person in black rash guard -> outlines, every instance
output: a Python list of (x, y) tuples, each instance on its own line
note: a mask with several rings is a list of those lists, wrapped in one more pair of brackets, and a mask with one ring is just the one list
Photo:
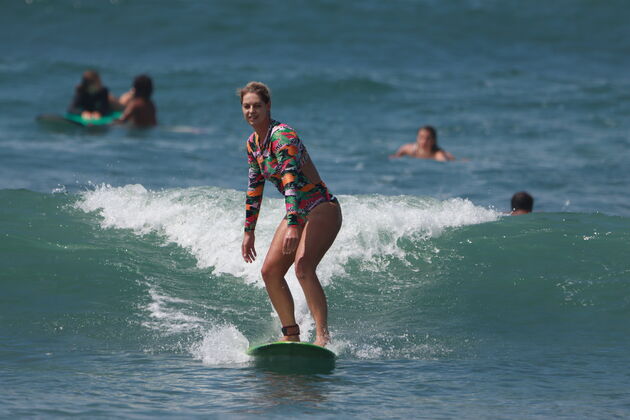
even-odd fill
[(81, 115), (84, 119), (97, 119), (110, 114), (115, 110), (119, 108), (118, 102), (114, 96), (110, 94), (108, 88), (103, 86), (99, 75), (95, 70), (87, 70), (82, 77), (81, 83), (76, 88), (73, 100), (68, 110), (69, 113)]

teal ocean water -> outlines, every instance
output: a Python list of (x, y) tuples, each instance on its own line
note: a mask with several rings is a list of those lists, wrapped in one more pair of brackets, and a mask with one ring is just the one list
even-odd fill
[[(251, 2), (47, 1), (3, 2), (0, 17), (0, 313), (0, 415), (4, 417), (279, 417), (284, 416), (394, 418), (622, 418), (630, 416), (630, 202), (630, 75), (630, 9), (624, 1), (475, 1)], [(280, 328), (259, 276), (260, 262), (247, 266), (240, 257), (246, 176), (244, 143), (250, 131), (241, 116), (235, 89), (250, 80), (262, 80), (273, 88), (273, 117), (294, 126), (306, 144), (324, 180), (340, 200), (344, 213), (344, 227), (318, 270), (330, 303), (331, 347), (339, 356), (335, 370), (317, 374), (260, 369), (244, 354), (248, 346), (276, 339)], [(95, 67), (114, 94), (125, 92), (136, 74), (147, 72), (154, 78), (160, 127), (142, 132), (118, 128), (91, 130), (37, 124), (37, 114), (64, 112), (83, 69)], [(440, 145), (460, 159), (449, 163), (387, 158), (401, 143), (413, 141), (418, 126), (437, 126)], [(282, 197), (268, 187), (257, 231), (258, 251), (263, 252), (283, 212)], [(526, 189), (536, 198), (534, 215), (506, 217), (512, 193)], [(309, 339), (314, 326), (294, 276), (289, 276), (299, 322)]]

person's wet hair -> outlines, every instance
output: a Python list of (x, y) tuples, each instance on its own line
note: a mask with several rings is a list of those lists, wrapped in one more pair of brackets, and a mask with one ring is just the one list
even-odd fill
[(514, 194), (511, 200), (511, 205), (512, 211), (523, 210), (523, 211), (532, 212), (533, 208), (534, 200), (532, 196), (528, 193), (524, 191), (522, 191)]
[(100, 80), (100, 77), (98, 72), (94, 70), (90, 69), (84, 72), (80, 83), (77, 87), (77, 89), (86, 91), (91, 84)]
[(149, 100), (153, 92), (153, 86), (152, 79), (148, 76), (143, 74), (135, 77), (133, 84), (134, 92), (134, 96), (144, 98)]
[(245, 86), (237, 90), (237, 95), (241, 98), (241, 104), (246, 93), (254, 93), (258, 95), (262, 100), (265, 104), (269, 104), (271, 99), (271, 92), (269, 88), (265, 84), (261, 82), (251, 81)]

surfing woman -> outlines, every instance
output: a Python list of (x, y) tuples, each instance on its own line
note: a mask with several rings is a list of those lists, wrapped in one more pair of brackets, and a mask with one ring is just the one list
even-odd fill
[(306, 149), (295, 131), (290, 126), (271, 119), (271, 100), (269, 88), (262, 83), (252, 81), (238, 91), (244, 118), (255, 130), (246, 142), (249, 168), (245, 228), (242, 246), (242, 256), (246, 262), (251, 263), (256, 259), (255, 240), (255, 227), (261, 205), (265, 180), (271, 181), (285, 198), (286, 214), (277, 227), (261, 271), (270, 300), (281, 321), (284, 341), (299, 341), (300, 330), (295, 320), (293, 299), (284, 277), (292, 264), (305, 295), (307, 303), (316, 325), (316, 338), (314, 344), (325, 346), (329, 340), (326, 297), (316, 274), (317, 266), (333, 242), (341, 226), (342, 218), (340, 206), (336, 198), (328, 191)]

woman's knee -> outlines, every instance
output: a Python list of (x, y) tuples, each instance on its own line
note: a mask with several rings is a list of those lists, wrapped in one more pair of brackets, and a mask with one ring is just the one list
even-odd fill
[(307, 281), (312, 279), (316, 279), (316, 266), (313, 262), (308, 259), (303, 257), (299, 257), (294, 261), (295, 272), (296, 276), (300, 282)]
[(261, 269), (261, 275), (265, 283), (273, 282), (283, 278), (286, 273), (284, 273), (277, 269), (274, 265), (264, 263)]

